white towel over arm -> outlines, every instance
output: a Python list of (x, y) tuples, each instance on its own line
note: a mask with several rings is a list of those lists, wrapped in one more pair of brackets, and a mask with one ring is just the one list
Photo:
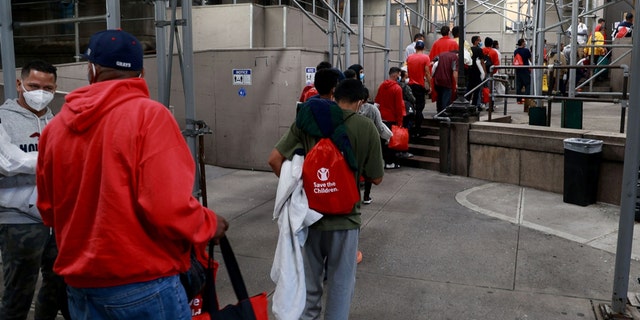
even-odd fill
[(308, 227), (322, 218), (321, 214), (309, 208), (306, 196), (303, 189), (301, 176), (304, 158), (296, 154), (291, 161), (287, 160), (282, 165), (274, 208), (273, 218), (278, 220), (279, 235), (270, 276), (276, 285), (272, 301), (272, 311), (276, 319), (283, 320), (298, 320), (304, 310), (306, 300), (306, 289), (302, 251), (308, 232)]

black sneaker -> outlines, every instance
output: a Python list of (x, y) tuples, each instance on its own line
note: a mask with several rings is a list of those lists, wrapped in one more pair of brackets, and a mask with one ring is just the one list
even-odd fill
[(365, 197), (363, 201), (364, 202), (362, 203), (367, 205), (372, 203), (372, 198), (370, 197)]

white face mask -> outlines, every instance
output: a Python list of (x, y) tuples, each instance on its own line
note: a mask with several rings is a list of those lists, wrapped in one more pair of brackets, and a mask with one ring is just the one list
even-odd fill
[(50, 92), (41, 89), (29, 91), (26, 90), (23, 83), (21, 83), (23, 91), (23, 96), (27, 105), (33, 109), (38, 112), (46, 108), (49, 103), (53, 100), (54, 94)]
[(409, 83), (409, 78), (407, 78), (403, 81), (407, 84)]

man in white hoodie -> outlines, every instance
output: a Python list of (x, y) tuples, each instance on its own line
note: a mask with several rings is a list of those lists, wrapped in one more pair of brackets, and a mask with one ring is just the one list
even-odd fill
[[(28, 63), (23, 67), (20, 78), (15, 82), (19, 98), (7, 100), (0, 108), (0, 122), (3, 128), (2, 147), (2, 157), (12, 159), (13, 164), (3, 169), (0, 181), (0, 250), (2, 254), (4, 292), (0, 305), (0, 319), (26, 319), (29, 311), (34, 294), (39, 271), (44, 279), (36, 302), (35, 319), (54, 319), (61, 308), (65, 309), (64, 281), (51, 270), (58, 252), (51, 230), (43, 224), (35, 204), (35, 164), (33, 160), (37, 155), (39, 138), (43, 128), (54, 117), (48, 105), (53, 99), (56, 88), (57, 73), (54, 66), (41, 60), (35, 60)], [(22, 155), (23, 159), (15, 159)], [(22, 151), (17, 152), (16, 147)]]

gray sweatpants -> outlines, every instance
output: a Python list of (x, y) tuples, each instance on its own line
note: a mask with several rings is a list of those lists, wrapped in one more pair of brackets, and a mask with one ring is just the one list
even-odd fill
[(301, 319), (308, 320), (320, 318), (322, 307), (323, 282), (325, 269), (325, 258), (327, 264), (326, 303), (324, 320), (348, 320), (350, 307), (354, 292), (356, 267), (356, 256), (358, 244), (359, 229), (332, 231), (321, 231), (309, 229), (309, 234), (303, 249), (307, 296), (305, 309)]

